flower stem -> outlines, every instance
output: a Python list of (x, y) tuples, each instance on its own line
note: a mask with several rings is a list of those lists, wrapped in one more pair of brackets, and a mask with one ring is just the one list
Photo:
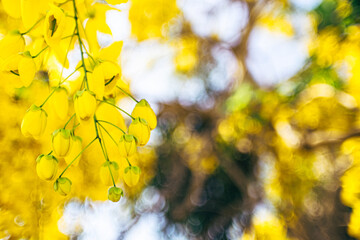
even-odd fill
[(120, 87), (119, 86), (115, 86), (126, 95), (133, 99), (135, 102), (139, 103), (139, 101), (135, 99), (135, 98)]
[(45, 17), (41, 17), (31, 28), (26, 31), (22, 33), (19, 34), (24, 35), (30, 32), (36, 25), (42, 21)]
[(102, 124), (98, 121), (97, 120), (97, 124), (105, 131), (115, 144), (115, 145), (119, 145), (117, 143), (111, 135)]
[(125, 134), (125, 131), (124, 131), (119, 127), (112, 123), (104, 120), (97, 120), (97, 122), (103, 122), (111, 125), (115, 127), (121, 131)]
[(46, 50), (49, 46), (46, 46), (46, 47), (42, 49), (39, 53), (31, 57), (34, 58), (35, 58), (39, 56), (42, 52)]
[(75, 112), (69, 119), (64, 126), (63, 129), (65, 129), (68, 124), (73, 118), (76, 114)]
[(73, 163), (89, 146), (98, 138), (94, 138), (79, 154), (71, 161), (59, 176), (58, 178), (60, 178)]
[[(96, 116), (94, 116), (95, 129), (96, 133), (96, 137), (98, 140), (102, 150), (104, 156), (107, 162), (108, 161), (109, 163), (109, 160), (106, 147), (105, 144), (105, 142), (102, 142), (103, 137), (100, 129), (98, 129), (97, 124), (98, 124), (97, 121)], [(113, 175), (109, 164), (108, 166), (109, 172), (111, 176), (114, 187), (116, 187), (116, 186)], [(100, 130), (101, 137), (99, 136), (99, 132)], [(104, 147), (103, 145), (104, 143)]]
[(116, 108), (121, 111), (127, 115), (133, 120), (135, 119), (132, 115), (128, 113), (124, 110), (114, 104), (111, 103), (107, 101), (97, 99), (98, 101), (106, 103)]
[(73, 0), (74, 16), (75, 24), (76, 34), (78, 38), (80, 50), (82, 63), (84, 70), (84, 77), (87, 88), (88, 90), (89, 88), (87, 76), (87, 70), (85, 65), (83, 49), (83, 43), (80, 36), (79, 32), (78, 19), (78, 15), (75, 0)]

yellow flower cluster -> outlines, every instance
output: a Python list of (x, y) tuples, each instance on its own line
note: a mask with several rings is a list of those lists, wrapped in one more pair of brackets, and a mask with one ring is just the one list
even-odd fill
[[(102, 183), (108, 186), (113, 185), (108, 191), (108, 199), (117, 202), (123, 194), (123, 190), (116, 186), (119, 176), (123, 176), (123, 182), (130, 187), (136, 186), (140, 178), (140, 168), (131, 164), (138, 148), (146, 145), (150, 137), (150, 131), (156, 127), (157, 123), (156, 115), (145, 99), (138, 101), (130, 95), (125, 83), (122, 79), (121, 70), (117, 60), (121, 52), (122, 42), (116, 42), (105, 48), (100, 49), (96, 36), (96, 31), (107, 33), (112, 33), (106, 23), (106, 11), (115, 9), (104, 2), (100, 3), (91, 0), (79, 1), (44, 0), (40, 1), (4, 1), (3, 2), (5, 13), (14, 18), (20, 18), (26, 30), (19, 29), (8, 33), (0, 42), (0, 75), (13, 83), (14, 87), (29, 87), (39, 70), (48, 72), (51, 91), (41, 104), (37, 103), (32, 105), (24, 115), (21, 125), (21, 131), (24, 136), (36, 139), (42, 139), (48, 137), (47, 133), (51, 132), (51, 151), (47, 154), (41, 154), (36, 161), (36, 171), (40, 179), (54, 182), (54, 190), (63, 196), (70, 194), (72, 182), (69, 178), (63, 176), (70, 166), (78, 166), (82, 153), (97, 141), (104, 156), (105, 161), (100, 167), (99, 176)], [(81, 59), (72, 73), (66, 77), (61, 76), (64, 68), (69, 66), (67, 53), (78, 45)], [(138, 103), (131, 114), (116, 105), (119, 96), (128, 96)], [(120, 167), (113, 157), (112, 151), (105, 146), (112, 140), (117, 146), (118, 155), (129, 166), (121, 168), (125, 172), (120, 175)], [(95, 135), (90, 141), (83, 141), (82, 128), (91, 128)], [(119, 111), (123, 112), (133, 120), (127, 129), (124, 120)], [(123, 0), (106, 1), (111, 4), (118, 4), (127, 2)], [(67, 166), (57, 175), (63, 159)], [(70, 81), (71, 75), (79, 75), (75, 81)], [(61, 66), (61, 70), (56, 68), (57, 64)], [(85, 28), (81, 26), (86, 22)]]

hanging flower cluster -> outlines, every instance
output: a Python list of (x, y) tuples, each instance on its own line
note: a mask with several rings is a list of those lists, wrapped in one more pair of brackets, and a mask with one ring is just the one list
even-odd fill
[[(46, 181), (54, 181), (53, 187), (55, 191), (64, 196), (68, 195), (71, 191), (72, 181), (64, 175), (70, 166), (78, 166), (82, 153), (93, 144), (99, 144), (101, 148), (105, 161), (99, 168), (101, 183), (111, 186), (108, 191), (108, 199), (115, 202), (123, 196), (123, 190), (115, 185), (119, 177), (119, 166), (114, 160), (110, 158), (106, 147), (105, 134), (117, 145), (120, 156), (125, 159), (128, 165), (124, 170), (123, 180), (130, 188), (137, 185), (141, 172), (139, 167), (132, 165), (129, 159), (137, 152), (137, 148), (146, 145), (150, 137), (150, 131), (156, 127), (157, 123), (156, 115), (145, 99), (138, 101), (124, 87), (120, 67), (117, 60), (121, 52), (122, 42), (116, 42), (105, 48), (99, 48), (96, 32), (112, 33), (105, 20), (105, 11), (117, 10), (108, 4), (121, 4), (128, 0), (108, 0), (100, 3), (92, 0), (79, 1), (73, 0), (45, 0), (39, 1), (3, 0), (4, 9), (11, 17), (20, 19), (27, 30), (22, 32), (18, 30), (10, 32), (0, 41), (0, 64), (2, 76), (7, 78), (16, 87), (29, 87), (39, 70), (49, 72), (49, 80), (53, 85), (49, 94), (40, 105), (33, 104), (24, 115), (21, 125), (21, 131), (24, 136), (39, 139), (44, 135), (49, 120), (48, 113), (44, 108), (45, 104), (51, 105), (50, 109), (59, 120), (65, 122), (62, 127), (54, 130), (49, 138), (52, 148), (48, 154), (40, 154), (36, 161), (36, 171), (39, 177)], [(130, 114), (116, 104), (116, 95), (118, 91), (136, 101), (136, 106)], [(82, 138), (77, 131), (77, 126), (94, 126), (95, 136), (87, 145), (83, 146)], [(73, 72), (66, 77), (62, 77), (64, 68), (70, 68), (68, 54), (70, 50), (77, 51), (81, 58)], [(105, 105), (115, 110), (114, 114), (119, 121), (113, 121), (103, 118)], [(119, 111), (130, 117), (132, 121), (127, 129), (124, 120)], [(79, 84), (69, 81), (70, 77), (76, 73), (79, 77)], [(55, 61), (62, 66), (62, 70), (58, 72), (52, 70)], [(66, 166), (58, 175), (59, 161), (66, 161)], [(120, 131), (121, 135), (113, 132)], [(111, 130), (106, 125), (112, 126)], [(71, 121), (73, 126), (69, 127)]]

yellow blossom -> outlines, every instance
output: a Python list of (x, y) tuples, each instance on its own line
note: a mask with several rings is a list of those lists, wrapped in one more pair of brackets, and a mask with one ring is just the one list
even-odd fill
[(61, 177), (57, 179), (54, 184), (54, 190), (60, 194), (60, 195), (65, 196), (69, 194), (71, 190), (71, 187), (72, 183), (69, 178), (63, 177)]
[(21, 127), (21, 131), (24, 136), (28, 137), (30, 136), (36, 139), (40, 138), (43, 134), (45, 130), (47, 122), (47, 114), (42, 108), (35, 105), (32, 105), (27, 111), (22, 121)]
[(141, 172), (139, 167), (135, 166), (130, 166), (124, 169), (124, 173), (123, 178), (125, 182), (129, 187), (133, 187), (136, 186), (139, 181), (140, 176), (140, 172)]
[(44, 26), (44, 37), (47, 44), (55, 48), (57, 47), (56, 45), (60, 42), (61, 38), (66, 26), (65, 25), (65, 15), (62, 9), (59, 8), (55, 6), (52, 6), (48, 12), (45, 19)]
[(77, 159), (73, 162), (72, 166), (76, 166), (78, 165), (82, 155), (78, 156), (82, 150), (82, 140), (80, 137), (76, 136), (72, 136), (71, 140), (72, 142), (70, 151), (68, 155), (64, 157), (66, 163), (69, 164), (76, 158)]
[(70, 130), (61, 128), (63, 129), (58, 129), (53, 132), (52, 135), (52, 145), (54, 153), (57, 157), (64, 157), (68, 155), (71, 149), (72, 143), (72, 139), (71, 141), (72, 134)]
[(133, 135), (134, 136), (138, 139), (138, 142), (139, 146), (144, 146), (149, 141), (150, 135), (150, 129), (146, 120), (142, 118), (138, 117), (134, 119), (130, 125), (128, 130), (129, 134)]
[[(116, 182), (119, 176), (119, 167), (117, 163), (116, 162), (106, 161), (107, 162), (103, 163), (100, 169), (100, 178), (101, 182), (105, 185), (109, 185), (113, 184), (113, 180)], [(111, 174), (110, 172), (111, 170)]]
[(124, 157), (129, 157), (136, 153), (137, 148), (136, 144), (136, 140), (134, 136), (133, 135), (123, 134), (120, 138), (118, 145), (119, 151), (121, 156)]
[(118, 202), (123, 195), (123, 190), (121, 188), (115, 187), (111, 187), (110, 189), (109, 187), (108, 194), (108, 199), (112, 201), (113, 202)]
[(37, 174), (41, 179), (49, 181), (54, 179), (57, 172), (58, 166), (58, 160), (52, 155), (47, 155), (41, 154), (36, 160), (37, 164), (36, 165), (36, 170)]
[(144, 99), (143, 99), (138, 102), (133, 110), (132, 115), (134, 118), (138, 117), (142, 118), (146, 120), (149, 126), (150, 130), (153, 130), (157, 125), (157, 119), (155, 114), (153, 110), (150, 106), (148, 102)]
[(67, 117), (68, 113), (69, 104), (68, 101), (68, 94), (66, 89), (62, 87), (59, 87), (53, 90), (55, 91), (53, 94), (50, 100), (51, 102), (52, 108), (55, 113), (60, 119), (64, 119)]
[(96, 108), (96, 101), (95, 94), (88, 90), (81, 90), (83, 91), (78, 91), (74, 96), (74, 106), (77, 118), (78, 118), (79, 122), (82, 122), (87, 121), (92, 118), (95, 112)]

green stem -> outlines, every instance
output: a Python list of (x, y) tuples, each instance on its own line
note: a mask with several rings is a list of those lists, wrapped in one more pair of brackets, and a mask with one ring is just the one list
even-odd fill
[(97, 139), (97, 137), (93, 139), (80, 153), (70, 162), (64, 170), (59, 176), (58, 178), (60, 178), (73, 163), (89, 146)]
[[(109, 164), (108, 167), (112, 180), (114, 187), (116, 187), (116, 186), (113, 175)], [(108, 154), (106, 146), (105, 141), (103, 141), (103, 147), (104, 147), (107, 158), (108, 160)], [(102, 139), (104, 139), (103, 136), (101, 129), (98, 129), (100, 133)]]
[(78, 15), (75, 0), (73, 0), (74, 15), (75, 23), (76, 34), (78, 38), (80, 50), (82, 63), (84, 70), (84, 77), (87, 88), (88, 90), (89, 88), (89, 87), (87, 79), (87, 70), (85, 65), (83, 49), (83, 43), (80, 36), (79, 32), (78, 19)]
[(52, 149), (47, 155), (50, 155), (53, 151)]
[(46, 99), (40, 106), (41, 107), (44, 105), (53, 94), (57, 89), (58, 88), (60, 87), (62, 83), (63, 83), (71, 76), (80, 68), (81, 68), (81, 66), (77, 68), (71, 73), (71, 74), (67, 76), (64, 80), (59, 83), (57, 87), (55, 87), (48, 97)]
[(24, 35), (30, 32), (36, 25), (42, 21), (45, 17), (41, 17), (31, 28), (26, 31), (22, 33), (19, 34)]
[(115, 144), (115, 145), (119, 145), (117, 143), (111, 135), (102, 124), (98, 121), (97, 120), (97, 124), (105, 131)]
[(73, 132), (80, 124), (79, 122), (78, 124), (74, 125), (72, 129)]
[(34, 58), (35, 58), (39, 56), (42, 52), (46, 50), (49, 46), (46, 46), (46, 47), (42, 49), (39, 53), (31, 57)]
[(61, 84), (61, 80), (64, 68), (67, 58), (70, 48), (72, 42), (76, 29), (74, 28), (73, 34), (71, 35), (73, 35), (70, 40), (69, 43), (67, 50), (65, 59), (64, 59), (61, 72), (60, 77), (60, 81), (59, 81)]
[(133, 121), (135, 119), (132, 115), (128, 113), (124, 110), (117, 106), (107, 101), (97, 99), (98, 101), (106, 103), (114, 107), (128, 115)]
[(69, 119), (64, 126), (63, 129), (65, 129), (68, 124), (72, 119), (73, 118), (75, 117), (76, 113), (74, 113)]
[(57, 89), (59, 87), (55, 87), (53, 90), (48, 96), (45, 100), (40, 106), (40, 108), (44, 106), (44, 105), (49, 99)]
[[(108, 157), (106, 147), (104, 142), (104, 147), (102, 141), (101, 139), (104, 137), (102, 137), (102, 133), (100, 131), (101, 137), (100, 139), (99, 132), (97, 126), (97, 121), (96, 116), (94, 116), (94, 120), (96, 133), (96, 137), (98, 140), (102, 150), (104, 156), (107, 162), (108, 161), (109, 163), (109, 159)], [(112, 180), (114, 187), (116, 187), (116, 186), (113, 175), (109, 164), (108, 167)], [(105, 147), (105, 151), (104, 149)]]
[(120, 90), (126, 95), (133, 99), (135, 102), (139, 103), (139, 101), (135, 99), (135, 98), (120, 87), (119, 86), (115, 86)]
[(129, 166), (132, 166), (127, 157), (126, 158), (127, 162)]
[(121, 131), (125, 134), (126, 134), (125, 131), (124, 131), (119, 127), (112, 123), (104, 120), (95, 120), (98, 122), (103, 122), (111, 125), (115, 127)]

